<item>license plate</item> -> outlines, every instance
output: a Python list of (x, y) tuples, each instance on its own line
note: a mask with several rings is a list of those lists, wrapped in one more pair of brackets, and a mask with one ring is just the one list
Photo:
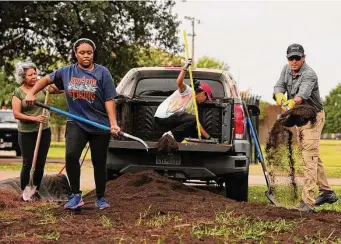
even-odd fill
[(168, 155), (157, 155), (156, 158), (156, 164), (163, 165), (180, 165), (181, 163), (181, 159), (180, 155), (175, 154), (172, 154)]
[(12, 143), (10, 142), (4, 142), (0, 144), (0, 148), (3, 148), (12, 147)]

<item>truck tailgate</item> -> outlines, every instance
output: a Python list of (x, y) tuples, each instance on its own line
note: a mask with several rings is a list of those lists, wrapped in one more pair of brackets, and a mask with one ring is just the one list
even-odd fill
[[(196, 152), (194, 151), (205, 152), (219, 152), (221, 153), (228, 152), (233, 149), (231, 144), (218, 144), (196, 143), (178, 143), (179, 147), (179, 151), (187, 152), (191, 151)], [(136, 150), (145, 150), (145, 149), (140, 143), (133, 141), (127, 141), (111, 140), (109, 144), (109, 148), (112, 149), (117, 149)], [(147, 141), (148, 146), (150, 149), (150, 151), (155, 151), (158, 149), (155, 147), (156, 143), (157, 142), (153, 142)]]

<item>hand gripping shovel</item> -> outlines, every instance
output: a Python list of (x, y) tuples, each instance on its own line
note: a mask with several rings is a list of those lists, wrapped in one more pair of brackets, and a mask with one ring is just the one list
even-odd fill
[[(84, 123), (92, 125), (96, 127), (107, 131), (111, 131), (110, 127), (97, 123), (81, 117), (64, 111), (57, 108), (46, 105), (36, 101), (35, 104), (36, 105), (40, 107), (44, 108), (59, 114), (64, 115)], [(121, 131), (120, 130), (119, 135), (136, 141), (140, 143), (146, 148), (147, 151), (147, 153), (149, 148), (146, 142), (139, 138), (131, 135), (127, 133)]]
[[(29, 183), (25, 188), (22, 196), (24, 201), (28, 201), (32, 200), (32, 196), (35, 194), (37, 186), (33, 185), (33, 181), (35, 170), (38, 154), (40, 143), (41, 139), (42, 131), (44, 124), (42, 123), (40, 123), (39, 127), (38, 134), (35, 147), (34, 153), (31, 170), (30, 171), (30, 176)], [(46, 106), (48, 99), (48, 91), (46, 91), (45, 101), (43, 105)], [(46, 112), (46, 109), (43, 109), (43, 111), (42, 115), (44, 116)]]
[(250, 117), (247, 109), (244, 102), (243, 101), (244, 110), (246, 114), (247, 122), (248, 126), (250, 129), (250, 131), (251, 135), (256, 147), (257, 155), (258, 160), (261, 164), (266, 182), (268, 188), (265, 194), (269, 201), (276, 206), (278, 206), (278, 205), (277, 201), (276, 201), (272, 191), (273, 190), (271, 184), (269, 174), (267, 171), (265, 164), (264, 159), (260, 146), (259, 140), (257, 135), (254, 129), (252, 121)]

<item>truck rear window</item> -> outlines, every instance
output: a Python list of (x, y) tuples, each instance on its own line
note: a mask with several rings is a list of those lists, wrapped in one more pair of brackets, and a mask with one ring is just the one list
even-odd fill
[[(138, 81), (135, 93), (136, 96), (169, 96), (178, 88), (176, 83), (176, 79), (172, 78), (150, 78), (146, 79), (142, 79)], [(213, 97), (216, 98), (221, 98), (225, 96), (224, 91), (223, 85), (220, 81), (212, 80), (200, 80), (200, 82), (209, 84), (212, 90)], [(190, 81), (189, 79), (185, 79), (185, 83), (190, 86)]]

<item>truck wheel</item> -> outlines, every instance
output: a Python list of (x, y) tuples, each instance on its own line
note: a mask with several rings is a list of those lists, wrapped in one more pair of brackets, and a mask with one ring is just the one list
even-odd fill
[(225, 185), (226, 197), (237, 201), (248, 201), (248, 173), (244, 173), (242, 174), (232, 174), (227, 176), (225, 181)]

